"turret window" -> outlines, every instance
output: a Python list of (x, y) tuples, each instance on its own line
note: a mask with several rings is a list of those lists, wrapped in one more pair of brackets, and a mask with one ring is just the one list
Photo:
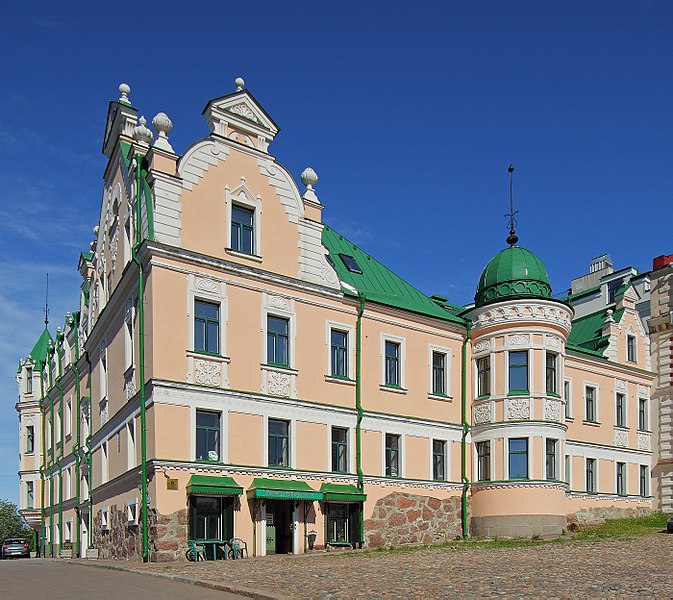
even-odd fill
[(509, 353), (509, 392), (525, 392), (529, 390), (528, 377), (528, 351), (515, 351)]
[(490, 355), (482, 358), (477, 359), (477, 377), (478, 397), (490, 395), (490, 377), (491, 373), (490, 362)]
[(513, 438), (509, 440), (509, 479), (528, 479), (528, 438)]
[(558, 394), (558, 369), (557, 371), (558, 356), (555, 354), (547, 352), (546, 355), (546, 368), (545, 372), (546, 376), (545, 380), (546, 382), (546, 390), (547, 394)]

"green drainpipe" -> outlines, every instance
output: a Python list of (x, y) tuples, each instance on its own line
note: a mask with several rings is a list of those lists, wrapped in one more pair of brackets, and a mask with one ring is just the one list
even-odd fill
[(85, 443), (87, 450), (84, 456), (84, 461), (88, 464), (89, 480), (89, 510), (88, 537), (87, 541), (88, 547), (92, 546), (93, 503), (92, 484), (92, 442), (91, 444), (92, 434), (91, 416), (92, 406), (92, 364), (90, 358), (89, 352), (85, 350), (84, 357), (89, 369), (87, 382), (89, 409), (89, 431)]
[(41, 444), (42, 464), (40, 471), (41, 483), (41, 537), (40, 554), (46, 558), (45, 527), (45, 480), (46, 460), (47, 456), (46, 451), (46, 425), (44, 403), (44, 384), (43, 363), (37, 362), (34, 364), (40, 366), (40, 401), (42, 445)]
[[(80, 479), (81, 479), (79, 450), (81, 441), (81, 419), (80, 415), (81, 403), (80, 374), (79, 376), (79, 339), (76, 335), (75, 350), (75, 361), (70, 365), (75, 377), (76, 401), (75, 414), (77, 418), (76, 431), (76, 439), (73, 447), (73, 451), (75, 459), (75, 505), (76, 509), (75, 538), (75, 556), (81, 557), (81, 534), (79, 508), (80, 496)], [(69, 325), (77, 330), (79, 323), (80, 313), (77, 311), (72, 314), (69, 320)]]
[(462, 492), (461, 509), (462, 531), (463, 538), (467, 537), (469, 532), (467, 521), (467, 494), (470, 486), (470, 482), (467, 476), (466, 461), (466, 455), (467, 435), (469, 431), (469, 425), (467, 419), (467, 345), (470, 335), (472, 322), (468, 320), (466, 333), (462, 345), (462, 367), (461, 390), (461, 415), (462, 427), (461, 450), (461, 475), (463, 486)]
[[(358, 307), (356, 327), (356, 408), (357, 412), (356, 431), (356, 463), (358, 483), (358, 488), (362, 494), (364, 490), (363, 474), (361, 460), (361, 425), (363, 417), (363, 412), (361, 400), (361, 357), (362, 335), (362, 318), (364, 310), (365, 300), (365, 295), (361, 291), (358, 295)], [(360, 548), (364, 543), (364, 506), (362, 506), (360, 511)]]
[(50, 404), (50, 429), (51, 457), (49, 473), (50, 487), (49, 485), (50, 495), (49, 493), (50, 501), (50, 555), (54, 557), (54, 545), (53, 522), (54, 512), (53, 507), (54, 503), (53, 484), (53, 468), (55, 461), (55, 442), (54, 419), (53, 380), (53, 375), (51, 367), (51, 358), (54, 353), (54, 344), (50, 342), (48, 346), (47, 362), (48, 386), (48, 393)]
[(138, 267), (138, 312), (139, 334), (139, 375), (140, 397), (141, 429), (141, 507), (142, 529), (142, 544), (143, 562), (149, 562), (147, 495), (146, 416), (144, 345), (144, 268), (142, 263), (138, 258), (137, 253), (142, 241), (142, 218), (141, 188), (142, 180), (141, 175), (143, 156), (137, 152), (135, 156), (136, 166), (136, 242), (132, 248), (132, 260)]
[(59, 390), (60, 405), (60, 447), (58, 463), (58, 491), (59, 539), (59, 551), (63, 544), (63, 482), (62, 465), (64, 454), (65, 439), (64, 400), (63, 389), (61, 385), (62, 371), (62, 345), (64, 337), (64, 333), (58, 328), (56, 336), (57, 373), (58, 373), (55, 383), (56, 388)]

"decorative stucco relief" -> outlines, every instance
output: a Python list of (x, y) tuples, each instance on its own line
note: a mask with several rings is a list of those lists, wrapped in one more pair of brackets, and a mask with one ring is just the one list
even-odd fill
[(483, 340), (474, 345), (474, 354), (489, 350), (491, 346), (490, 341), (486, 340)]
[(614, 435), (614, 442), (615, 446), (624, 447), (628, 447), (628, 431), (619, 429), (620, 430), (615, 430)]
[(212, 294), (219, 294), (220, 292), (219, 286), (213, 280), (209, 279), (198, 279), (196, 283), (196, 289), (201, 292)]
[(482, 327), (496, 324), (520, 321), (540, 320), (558, 324), (562, 326), (565, 330), (569, 332), (571, 327), (571, 310), (566, 308), (532, 303), (530, 304), (518, 304), (506, 310), (500, 308), (488, 308), (479, 314), (476, 321), (476, 327)]
[(545, 402), (544, 419), (547, 421), (552, 421), (561, 422), (561, 402), (557, 400), (546, 399)]
[(270, 395), (286, 397), (290, 397), (291, 387), (291, 377), (289, 374), (274, 372), (268, 372), (267, 389)]
[(512, 398), (507, 400), (506, 404), (507, 410), (507, 420), (526, 420), (530, 419), (530, 402), (528, 398)]
[(289, 301), (285, 298), (280, 296), (269, 296), (267, 301), (268, 307), (286, 311), (290, 311), (290, 305)]
[(509, 341), (512, 346), (525, 346), (530, 345), (530, 336), (527, 334), (516, 334), (509, 337)]
[(491, 402), (475, 406), (474, 411), (474, 425), (492, 422)]
[(213, 387), (220, 387), (221, 383), (221, 365), (217, 362), (199, 359), (195, 359), (194, 363), (195, 371), (195, 384)]
[(638, 432), (637, 439), (637, 449), (640, 450), (651, 451), (651, 434), (644, 432)]

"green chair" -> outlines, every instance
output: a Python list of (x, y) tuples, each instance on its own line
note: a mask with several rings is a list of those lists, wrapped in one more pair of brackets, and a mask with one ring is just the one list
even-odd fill
[(230, 549), (229, 552), (229, 558), (233, 559), (242, 558), (248, 558), (247, 543), (240, 538), (232, 538), (229, 542)]
[(204, 544), (198, 543), (194, 540), (188, 540), (188, 544), (189, 548), (186, 553), (187, 560), (196, 562), (200, 559), (207, 561), (205, 546)]

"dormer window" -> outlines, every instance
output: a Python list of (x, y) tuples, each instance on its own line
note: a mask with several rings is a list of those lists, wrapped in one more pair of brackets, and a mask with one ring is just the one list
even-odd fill
[(237, 205), (233, 205), (231, 216), (231, 249), (243, 253), (252, 255), (255, 253), (254, 234), (254, 219), (255, 215), (254, 210)]
[(350, 272), (358, 274), (362, 274), (363, 272), (359, 265), (357, 261), (353, 256), (341, 253), (339, 255), (342, 261), (346, 267)]
[(636, 340), (635, 336), (627, 335), (627, 360), (630, 362), (637, 362), (636, 344)]
[(32, 395), (33, 391), (33, 371), (32, 367), (26, 367), (25, 395)]

